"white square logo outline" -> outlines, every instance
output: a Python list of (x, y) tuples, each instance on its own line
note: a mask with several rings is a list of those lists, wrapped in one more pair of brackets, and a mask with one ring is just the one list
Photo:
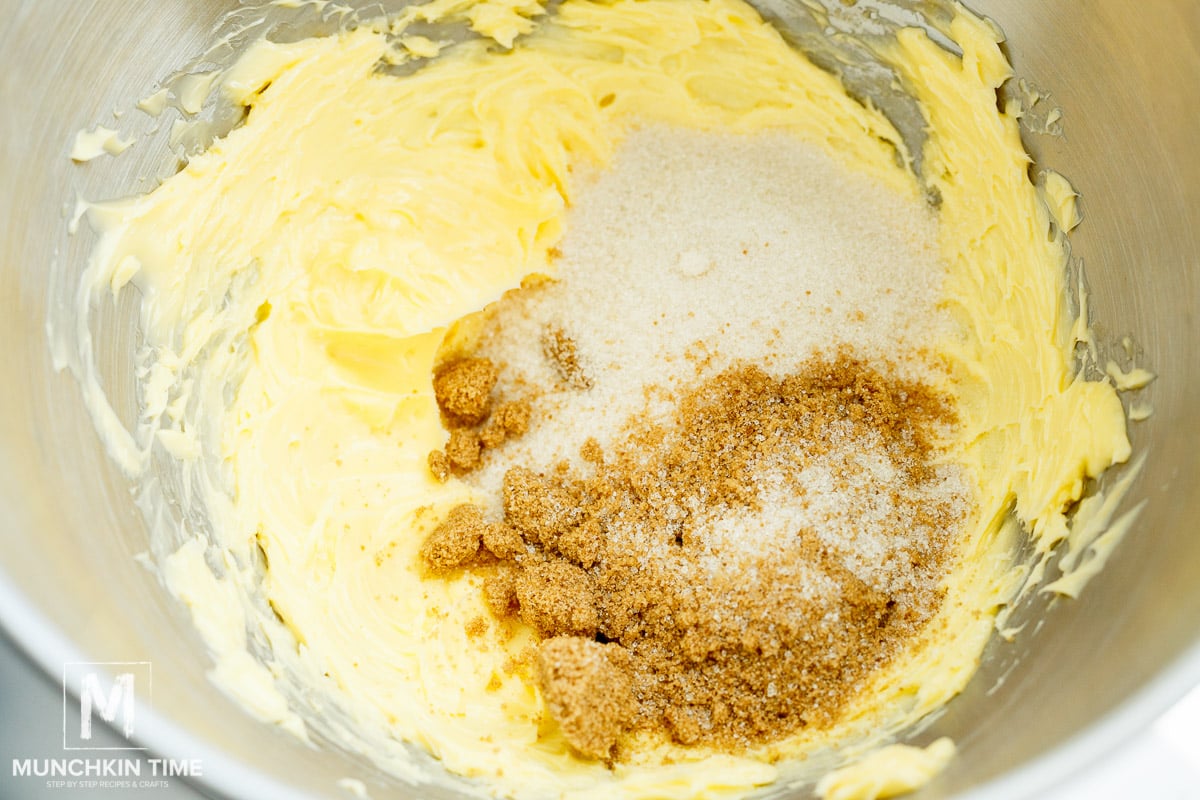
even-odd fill
[[(135, 662), (64, 662), (62, 674), (62, 749), (69, 751), (147, 751), (147, 747), (135, 745), (131, 742), (128, 746), (110, 747), (92, 747), (72, 746), (68, 744), (68, 702), (70, 695), (68, 691), (68, 671), (70, 667), (144, 667), (147, 684), (143, 694), (148, 698), (152, 698), (152, 662), (145, 661)], [(88, 687), (81, 685), (79, 687), (81, 734), (84, 723), (83, 706)], [(133, 706), (140, 691), (135, 680), (130, 688), (130, 698), (128, 702)], [(101, 707), (101, 716), (107, 724), (112, 724), (117, 715), (114, 708), (111, 721)], [(116, 678), (114, 669), (106, 669), (105, 672)], [(109, 699), (113, 698), (114, 692), (110, 690)], [(95, 673), (80, 673), (90, 675)], [(79, 739), (84, 740), (80, 734)], [(122, 693), (116, 692), (118, 696)]]

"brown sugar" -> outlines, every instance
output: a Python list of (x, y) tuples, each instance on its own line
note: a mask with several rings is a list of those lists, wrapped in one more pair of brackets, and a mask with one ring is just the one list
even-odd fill
[(519, 556), (527, 552), (526, 544), (518, 532), (508, 524), (502, 522), (489, 525), (484, 531), (482, 537), (483, 544), (490, 553), (503, 560), (514, 560)]
[[(626, 730), (650, 732), (686, 745), (703, 744), (734, 752), (809, 728), (830, 726), (871, 675), (903, 651), (943, 602), (939, 586), (969, 506), (968, 488), (942, 465), (938, 441), (956, 422), (949, 400), (918, 383), (903, 381), (843, 352), (832, 358), (815, 358), (780, 378), (752, 365), (738, 364), (676, 394), (672, 419), (631, 418), (615, 443), (585, 442), (578, 464), (514, 465), (503, 475), (502, 520), (482, 525), (478, 539), (502, 564), (486, 567), (484, 599), (498, 618), (516, 615), (546, 640), (539, 668), (548, 710), (578, 752), (598, 758), (620, 758), (619, 739)], [(630, 712), (608, 693), (615, 684), (628, 685)]]
[(545, 640), (538, 649), (536, 667), (541, 689), (550, 713), (559, 724), (564, 736), (574, 749), (589, 757), (608, 760), (620, 736), (636, 714), (637, 705), (626, 669), (628, 657), (622, 648), (579, 637), (556, 637)]
[(598, 441), (593, 437), (589, 437), (585, 442), (580, 451), (581, 458), (586, 462), (597, 464), (602, 463), (604, 457), (602, 448)]
[(499, 376), (498, 368), (489, 360), (481, 358), (462, 358), (448, 363), (439, 368), (435, 374), (433, 384), (436, 401), (440, 409), (454, 425), (470, 426), (478, 424), (486, 418), (490, 405), (490, 396)]
[(427, 461), (430, 470), (435, 479), (439, 482), (445, 482), (450, 477), (452, 470), (450, 460), (444, 452), (439, 450), (430, 452)]
[(483, 599), (489, 610), (499, 619), (504, 619), (517, 613), (518, 605), (518, 599), (516, 590), (518, 574), (517, 570), (506, 565), (494, 569), (484, 578), (483, 591)]
[(600, 557), (604, 544), (604, 531), (598, 520), (590, 518), (580, 524), (561, 533), (555, 542), (555, 548), (565, 559), (586, 569), (591, 568)]
[(542, 333), (541, 344), (544, 355), (561, 381), (570, 388), (583, 390), (592, 387), (592, 380), (587, 375), (580, 361), (577, 343), (561, 327), (549, 326)]
[(564, 560), (547, 560), (522, 570), (516, 580), (516, 593), (521, 619), (544, 636), (568, 635), (577, 636), (595, 636), (600, 623), (597, 607), (596, 589), (591, 576), (581, 568)]
[(445, 520), (427, 537), (420, 550), (420, 556), (431, 569), (440, 571), (449, 570), (461, 566), (475, 557), (487, 526), (484, 520), (482, 510), (477, 506), (463, 504), (452, 509)]
[(452, 475), (461, 477), (481, 468), (485, 451), (501, 447), (506, 441), (520, 437), (527, 432), (532, 414), (532, 404), (526, 399), (506, 401), (492, 408), (491, 393), (499, 377), (499, 371), (488, 359), (464, 358), (453, 362), (439, 369), (434, 378), (435, 396), (449, 429), (449, 438), (444, 449), (430, 452), (427, 461), (431, 473), (437, 482), (445, 482)]
[(451, 430), (444, 454), (453, 474), (459, 475), (467, 473), (479, 467), (482, 455), (482, 443), (479, 436), (471, 430), (460, 428)]
[(506, 521), (520, 532), (527, 540), (551, 547), (560, 535), (582, 519), (579, 506), (579, 498), (563, 483), (552, 478), (547, 478), (523, 467), (516, 467), (506, 472), (503, 483), (503, 499)]
[(532, 411), (530, 401), (509, 401), (497, 406), (480, 432), (480, 440), (485, 448), (494, 449), (498, 447), (506, 440), (522, 436), (527, 432)]

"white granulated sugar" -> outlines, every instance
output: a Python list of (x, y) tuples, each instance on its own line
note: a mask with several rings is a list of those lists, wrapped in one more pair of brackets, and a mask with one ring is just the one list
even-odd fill
[[(611, 166), (578, 191), (569, 210), (554, 282), (515, 293), (501, 303), (479, 353), (503, 366), (500, 393), (519, 397), (533, 386), (542, 391), (529, 434), (488, 456), (484, 468), (468, 480), (496, 498), (504, 471), (513, 464), (548, 467), (558, 459), (575, 459), (586, 438), (612, 442), (632, 413), (666, 414), (673, 408), (670, 392), (743, 359), (780, 375), (814, 355), (849, 342), (862, 357), (895, 359), (906, 370), (903, 354), (931, 341), (946, 322), (936, 306), (945, 269), (937, 256), (935, 215), (918, 199), (903, 196), (837, 162), (817, 146), (782, 132), (747, 136), (653, 127), (629, 134)], [(551, 327), (575, 342), (580, 367), (591, 383), (588, 389), (566, 386), (538, 344)]]

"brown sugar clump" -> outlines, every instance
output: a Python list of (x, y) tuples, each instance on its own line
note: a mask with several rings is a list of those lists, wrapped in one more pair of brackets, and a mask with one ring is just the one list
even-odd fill
[(444, 365), (436, 372), (433, 383), (435, 397), (441, 411), (456, 425), (472, 426), (481, 422), (486, 418), (490, 405), (490, 396), (499, 376), (498, 370), (490, 360), (479, 358), (462, 358)]
[(444, 452), (439, 450), (435, 450), (430, 452), (427, 460), (430, 471), (436, 480), (440, 482), (445, 482), (450, 476), (452, 470), (450, 460)]
[(518, 609), (518, 600), (516, 588), (518, 575), (517, 569), (506, 566), (502, 566), (485, 576), (483, 587), (483, 598), (490, 611), (498, 618), (502, 619), (515, 615)]
[(596, 464), (602, 463), (604, 459), (604, 455), (603, 450), (598, 441), (593, 437), (589, 437), (584, 443), (581, 448), (580, 453), (581, 458), (586, 462)]
[(474, 558), (478, 551), (486, 526), (484, 522), (482, 510), (477, 506), (465, 504), (452, 509), (445, 520), (433, 531), (420, 548), (420, 556), (431, 569), (442, 571), (452, 569), (462, 565)]
[(500, 447), (505, 441), (519, 437), (527, 431), (532, 413), (531, 403), (527, 400), (506, 401), (492, 407), (491, 394), (500, 373), (488, 359), (466, 358), (452, 362), (438, 370), (433, 381), (435, 396), (450, 433), (445, 449), (432, 451), (427, 458), (430, 470), (436, 481), (445, 482), (451, 475), (464, 476), (482, 467), (484, 451)]
[(698, 742), (703, 738), (705, 727), (711, 727), (711, 719), (705, 719), (704, 709), (699, 712), (691, 706), (671, 706), (664, 710), (664, 719), (673, 739), (681, 744), (690, 745)]
[(503, 499), (506, 521), (518, 530), (528, 539), (551, 547), (560, 534), (581, 519), (578, 498), (560, 481), (545, 477), (523, 467), (514, 467), (505, 474), (503, 481)]
[(620, 647), (611, 644), (605, 645), (581, 637), (556, 637), (544, 641), (538, 649), (536, 667), (540, 685), (550, 714), (557, 722), (570, 745), (582, 755), (593, 758), (608, 760), (618, 739), (633, 719), (637, 706), (628, 675), (620, 664), (628, 661)]
[(452, 430), (445, 449), (445, 457), (453, 474), (464, 474), (478, 468), (481, 464), (482, 445), (478, 436), (472, 431), (460, 428)]
[(577, 636), (594, 636), (599, 626), (596, 592), (592, 580), (583, 569), (563, 561), (547, 561), (522, 571), (517, 579), (516, 591), (521, 619), (546, 637), (563, 634)]
[(593, 382), (587, 375), (580, 361), (576, 342), (561, 327), (549, 326), (543, 332), (541, 339), (543, 353), (560, 380), (570, 388), (583, 390), (591, 387)]
[(508, 401), (497, 406), (480, 433), (480, 440), (485, 448), (494, 449), (498, 447), (506, 440), (522, 436), (527, 432), (532, 412), (531, 404), (527, 401)]
[(557, 538), (556, 548), (561, 555), (571, 562), (587, 569), (592, 567), (600, 557), (604, 542), (604, 533), (600, 522), (594, 517), (579, 525), (564, 532)]
[(487, 550), (497, 557), (503, 560), (513, 560), (526, 552), (526, 544), (517, 531), (506, 523), (496, 523), (488, 526), (483, 532), (482, 541)]

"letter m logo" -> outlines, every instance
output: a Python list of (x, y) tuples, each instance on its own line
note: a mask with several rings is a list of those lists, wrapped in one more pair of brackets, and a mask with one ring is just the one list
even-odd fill
[[(135, 735), (137, 701), (148, 702), (151, 688), (151, 666), (149, 662), (125, 662), (83, 663), (64, 663), (63, 682), (63, 747), (67, 750), (145, 750), (128, 740)], [(108, 732), (94, 722), (97, 717), (113, 729)]]

